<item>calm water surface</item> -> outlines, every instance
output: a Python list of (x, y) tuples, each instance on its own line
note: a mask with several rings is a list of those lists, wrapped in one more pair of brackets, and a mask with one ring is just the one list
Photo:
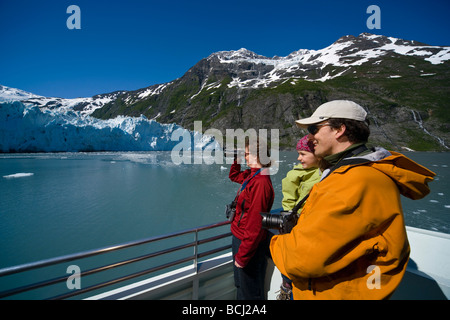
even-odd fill
[[(0, 232), (2, 239), (0, 246), (0, 268), (4, 267), (139, 239), (208, 224), (224, 220), (224, 206), (234, 198), (238, 185), (228, 180), (229, 164), (177, 165), (172, 163), (169, 152), (128, 152), (124, 153), (69, 153), (47, 154), (0, 154)], [(437, 173), (435, 181), (431, 183), (431, 194), (418, 202), (402, 198), (407, 225), (441, 232), (450, 233), (450, 168), (450, 153), (406, 153), (407, 156)], [(272, 179), (276, 194), (274, 208), (281, 207), (281, 181), (296, 162), (296, 152), (280, 152), (279, 169)], [(20, 177), (3, 177), (17, 173), (31, 173)]]

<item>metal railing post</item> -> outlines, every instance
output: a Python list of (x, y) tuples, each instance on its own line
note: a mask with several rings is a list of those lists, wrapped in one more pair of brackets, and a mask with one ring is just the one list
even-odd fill
[(194, 235), (194, 244), (195, 242), (194, 249), (194, 264), (195, 276), (193, 277), (192, 288), (192, 299), (194, 300), (198, 300), (199, 283), (198, 272), (198, 247), (199, 243), (198, 234), (198, 229), (196, 229)]
[(199, 243), (198, 234), (198, 230), (195, 230), (195, 238), (194, 243), (195, 241), (194, 252), (194, 262), (195, 272), (198, 273), (198, 247)]

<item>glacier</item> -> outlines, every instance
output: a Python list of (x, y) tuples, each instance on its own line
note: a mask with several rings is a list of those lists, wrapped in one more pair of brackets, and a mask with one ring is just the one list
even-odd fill
[(161, 124), (154, 120), (149, 120), (145, 116), (135, 117), (119, 116), (113, 119), (102, 120), (86, 115), (74, 110), (40, 108), (36, 105), (23, 103), (19, 101), (0, 102), (0, 152), (6, 153), (11, 152), (83, 152), (106, 151), (169, 151), (179, 144), (179, 140), (172, 141), (172, 134), (178, 130), (182, 131), (184, 137), (187, 132), (191, 137), (191, 150), (202, 150), (208, 147), (218, 148), (217, 143), (211, 136), (207, 136), (197, 132), (192, 132), (175, 124)]

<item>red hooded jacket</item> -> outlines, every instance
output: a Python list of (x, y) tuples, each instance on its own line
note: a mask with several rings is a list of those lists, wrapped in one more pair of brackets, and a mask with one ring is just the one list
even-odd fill
[(231, 224), (231, 231), (241, 242), (238, 252), (234, 257), (238, 264), (245, 267), (253, 256), (260, 242), (266, 238), (267, 231), (261, 228), (261, 224), (262, 218), (259, 212), (269, 212), (272, 206), (274, 199), (274, 192), (270, 177), (266, 169), (263, 168), (261, 172), (252, 178), (251, 177), (260, 169), (254, 168), (241, 171), (241, 166), (235, 162), (231, 167), (229, 177), (231, 181), (241, 184), (250, 179), (244, 190), (238, 196), (236, 208), (236, 213)]

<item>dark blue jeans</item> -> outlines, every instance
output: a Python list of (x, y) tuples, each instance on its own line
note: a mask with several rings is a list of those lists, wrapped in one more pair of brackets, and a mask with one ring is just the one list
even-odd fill
[[(266, 252), (268, 243), (267, 240), (263, 240), (259, 245), (254, 255), (249, 262), (244, 268), (238, 268), (234, 265), (234, 279), (237, 292), (237, 300), (264, 300), (265, 296), (264, 283), (267, 264)], [(233, 258), (238, 251), (241, 241), (233, 235), (232, 238), (232, 248)]]

